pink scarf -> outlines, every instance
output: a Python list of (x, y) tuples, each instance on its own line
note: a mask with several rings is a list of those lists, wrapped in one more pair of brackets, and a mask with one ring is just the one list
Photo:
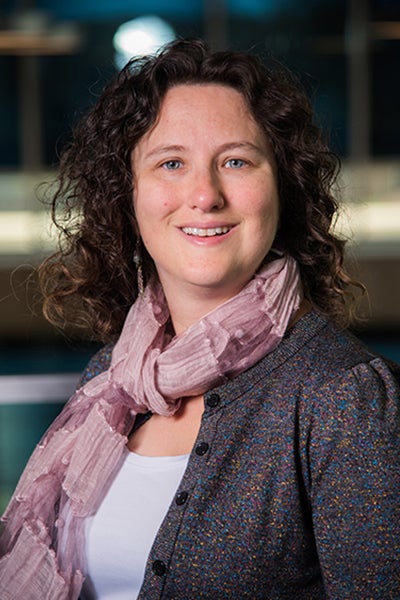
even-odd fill
[(1, 600), (20, 598), (63, 600), (78, 598), (83, 581), (84, 561), (83, 523), (86, 517), (95, 513), (120, 464), (123, 451), (137, 414), (149, 411), (163, 415), (171, 415), (178, 410), (183, 397), (201, 394), (246, 370), (277, 346), (300, 303), (301, 288), (297, 265), (291, 257), (284, 257), (270, 262), (262, 268), (240, 293), (202, 318), (179, 336), (173, 337), (168, 333), (169, 312), (160, 284), (153, 280), (131, 308), (120, 337), (114, 348), (110, 368), (87, 383), (74, 394), (35, 450), (24, 472), (3, 518), (7, 527), (1, 539), (0, 594)]

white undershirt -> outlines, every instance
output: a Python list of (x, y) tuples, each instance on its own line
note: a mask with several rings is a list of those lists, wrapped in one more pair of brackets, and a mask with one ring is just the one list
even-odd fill
[(136, 454), (126, 450), (126, 456), (118, 473), (95, 515), (87, 520), (86, 529), (86, 557), (88, 573), (81, 595), (83, 600), (135, 600), (139, 593), (144, 577), (146, 562), (157, 532), (167, 512), (187, 466), (189, 455), (166, 457), (149, 457)]

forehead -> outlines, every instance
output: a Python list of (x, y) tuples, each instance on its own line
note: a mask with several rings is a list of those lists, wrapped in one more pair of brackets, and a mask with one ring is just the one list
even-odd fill
[(190, 83), (177, 84), (168, 89), (161, 104), (161, 110), (165, 104), (183, 101), (188, 98), (195, 100), (213, 103), (212, 102), (213, 98), (218, 97), (223, 97), (228, 101), (232, 101), (242, 105), (247, 108), (246, 100), (243, 94), (235, 88), (221, 83), (201, 83), (192, 82)]
[(158, 122), (166, 117), (170, 118), (174, 117), (178, 119), (188, 117), (193, 114), (204, 112), (210, 116), (221, 111), (228, 114), (233, 111), (239, 116), (244, 117), (253, 118), (251, 114), (245, 98), (242, 93), (231, 87), (220, 84), (205, 84), (201, 83), (197, 84), (182, 84), (174, 86), (167, 91), (163, 99), (161, 104), (157, 121)]
[(231, 138), (230, 140), (249, 138), (264, 145), (266, 140), (264, 134), (252, 115), (245, 98), (239, 91), (231, 87), (220, 84), (201, 84), (181, 84), (173, 87), (168, 90), (161, 104), (158, 116), (153, 126), (140, 140), (137, 147), (158, 142), (160, 138), (168, 137), (170, 142), (175, 139), (194, 136), (199, 140), (215, 138), (216, 143), (219, 138)]

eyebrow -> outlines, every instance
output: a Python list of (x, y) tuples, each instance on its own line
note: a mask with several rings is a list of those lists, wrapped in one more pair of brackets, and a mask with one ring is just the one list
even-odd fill
[(157, 156), (173, 152), (181, 152), (185, 150), (184, 146), (178, 145), (161, 145), (163, 146), (158, 146), (153, 149), (147, 153), (144, 157), (146, 159), (150, 158), (154, 156)]
[(263, 154), (265, 151), (265, 149), (256, 144), (246, 141), (236, 141), (234, 142), (229, 142), (220, 146), (219, 151), (224, 152), (232, 150), (233, 151), (237, 149), (240, 150), (240, 149), (249, 150), (258, 154)]
[[(225, 152), (230, 150), (241, 149), (245, 149), (262, 154), (264, 150), (257, 145), (250, 142), (244, 141), (236, 141), (223, 144), (218, 148), (218, 152)], [(151, 158), (155, 156), (160, 156), (164, 154), (172, 153), (176, 153), (185, 152), (185, 146), (170, 144), (172, 145), (161, 145), (156, 147), (146, 154), (144, 158), (146, 159)]]

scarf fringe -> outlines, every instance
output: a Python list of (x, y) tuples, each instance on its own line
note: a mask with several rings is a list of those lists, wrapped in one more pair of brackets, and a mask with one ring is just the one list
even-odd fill
[(84, 578), (80, 571), (70, 572), (64, 577), (59, 573), (56, 555), (46, 542), (40, 539), (29, 526), (23, 525), (17, 540), (10, 553), (0, 559), (0, 599), (5, 600), (14, 600), (18, 599), (31, 600), (69, 600), (78, 598)]

